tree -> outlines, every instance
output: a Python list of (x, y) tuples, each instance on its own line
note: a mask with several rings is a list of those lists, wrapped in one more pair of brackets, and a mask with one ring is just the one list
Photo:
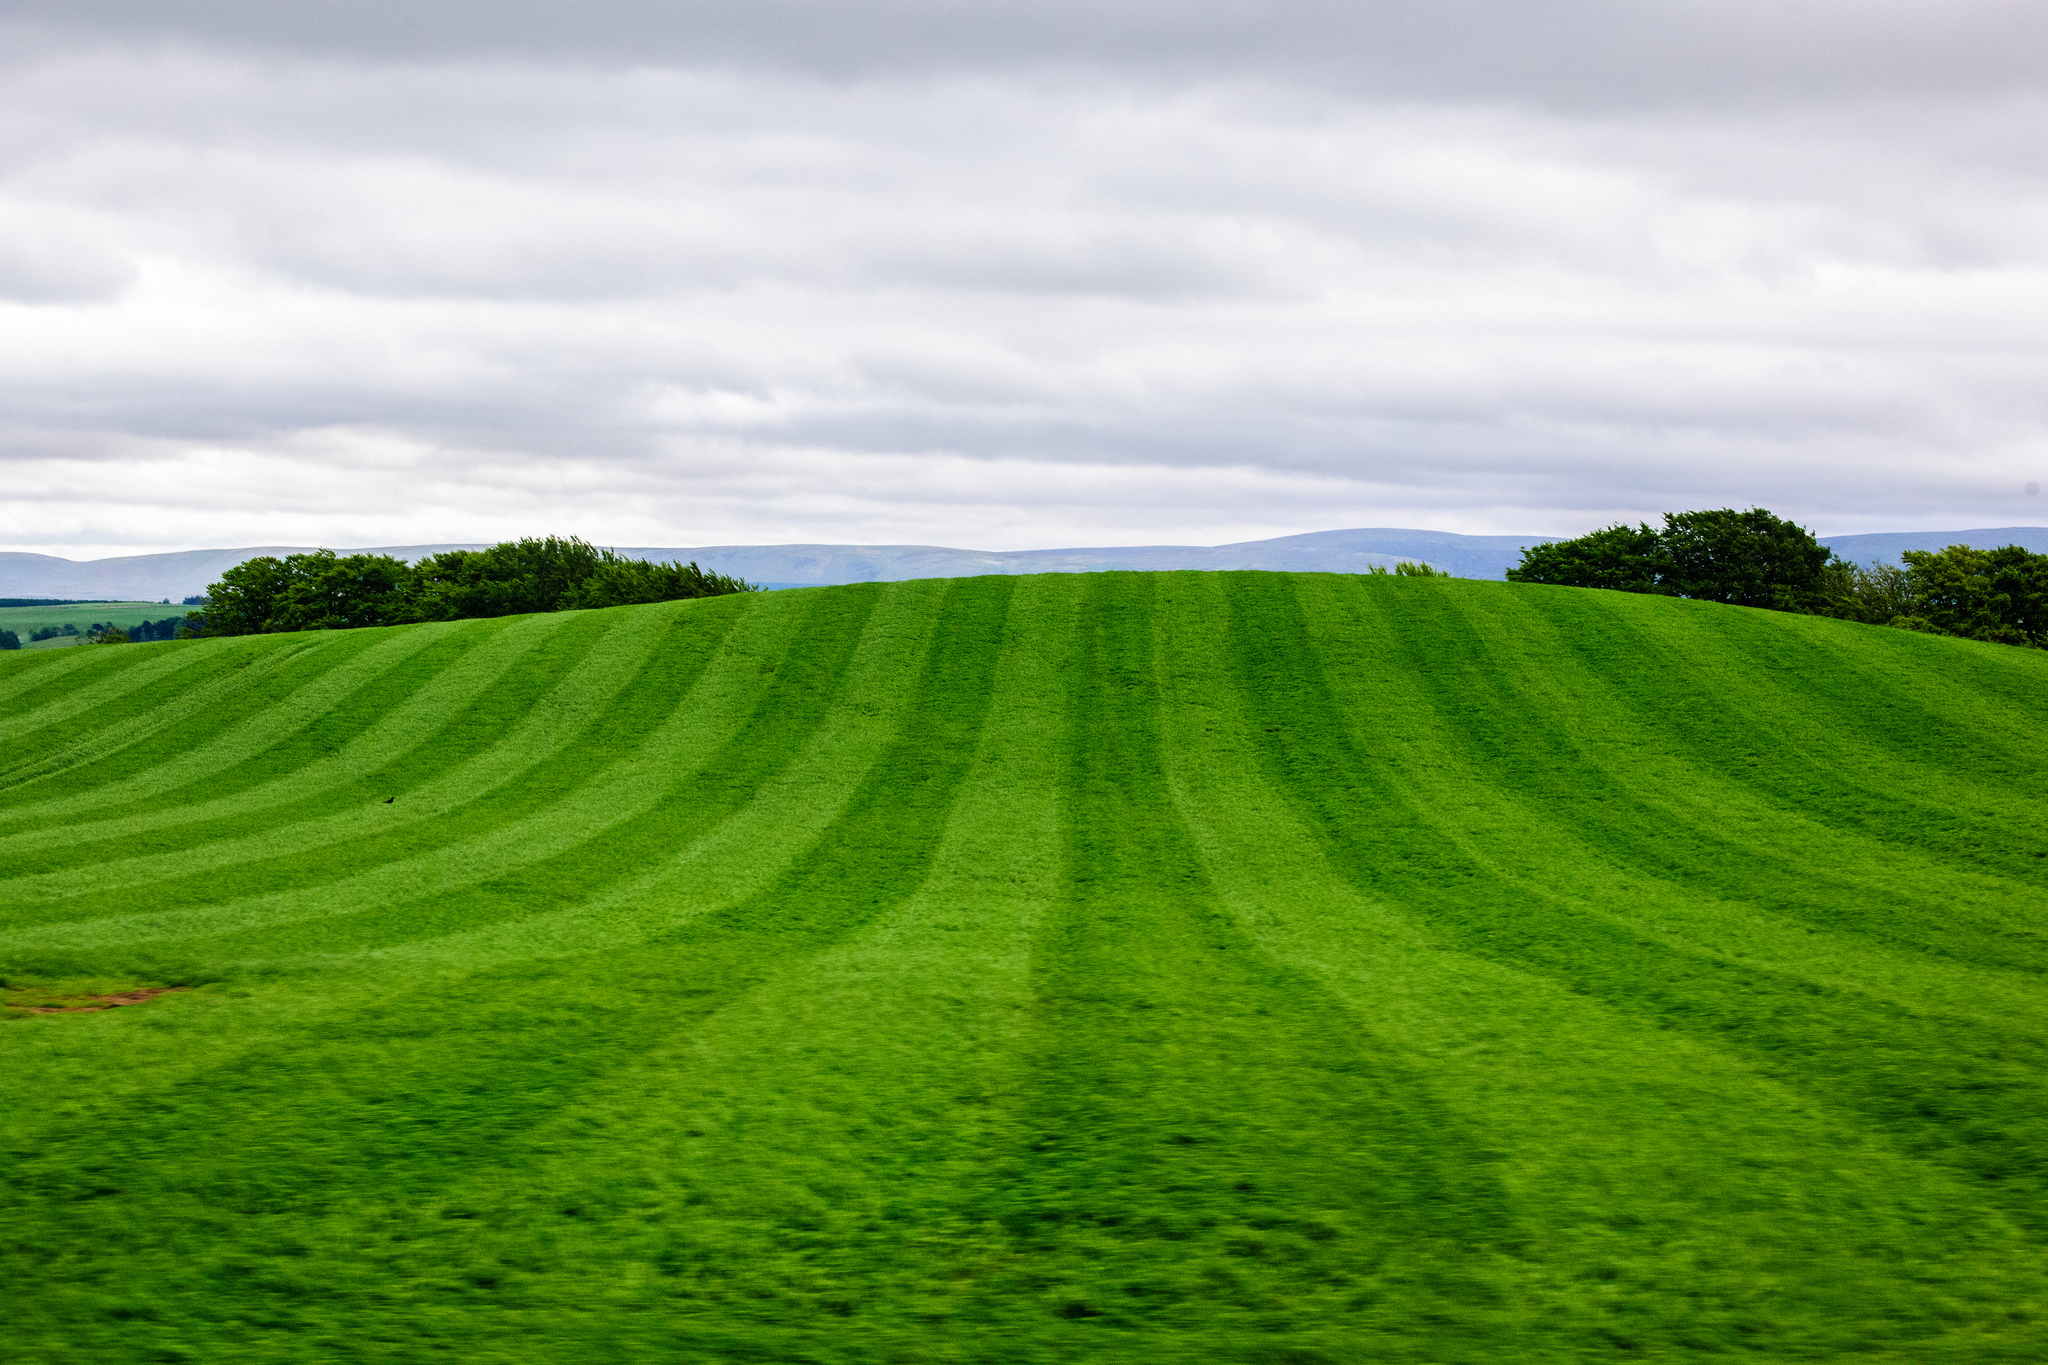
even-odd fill
[(1741, 513), (1730, 509), (1667, 514), (1659, 545), (1665, 560), (1661, 583), (1664, 589), (1682, 597), (1797, 612), (1810, 612), (1816, 607), (1823, 569), (1833, 552), (1818, 544), (1811, 532), (1758, 507)]
[(210, 636), (233, 636), (262, 633), (274, 613), (277, 601), (290, 581), (291, 572), (285, 561), (272, 556), (257, 556), (224, 571), (220, 580), (209, 586), (203, 633)]
[(1988, 551), (1955, 544), (1938, 551), (1909, 551), (1904, 554), (1908, 609), (1892, 622), (1911, 628), (1993, 642), (2048, 647), (2048, 555), (2034, 554), (2015, 544)]
[(259, 556), (228, 569), (208, 591), (204, 613), (191, 613), (187, 619), (199, 618), (202, 634), (213, 636), (347, 628), (400, 623), (414, 618), (411, 602), (415, 582), (410, 565), (397, 557), (378, 555), (339, 556), (324, 549), (285, 557)]
[(1506, 571), (1508, 581), (1598, 588), (1641, 593), (1662, 593), (1663, 560), (1660, 534), (1645, 522), (1633, 528), (1621, 523), (1576, 538), (1523, 549), (1522, 564)]
[(1556, 584), (1668, 595), (1787, 611), (1812, 612), (1821, 604), (1822, 572), (1832, 556), (1807, 530), (1758, 507), (1743, 511), (1724, 509), (1665, 514), (1663, 529), (1617, 524), (1577, 538), (1524, 549), (1522, 564), (1507, 571), (1509, 581)]
[(701, 569), (697, 564), (645, 563), (575, 538), (548, 537), (501, 543), (481, 551), (447, 551), (411, 565), (390, 556), (362, 555), (338, 556), (331, 551), (252, 559), (225, 572), (177, 634), (235, 635), (294, 630), (328, 629), (484, 617), (673, 600), (757, 590), (742, 580)]
[(1906, 569), (1876, 561), (1861, 566), (1839, 559), (1831, 559), (1823, 568), (1819, 584), (1817, 613), (1835, 618), (1884, 625), (1909, 612), (1909, 593)]
[(12, 630), (6, 629), (0, 629), (0, 651), (17, 650), (24, 647), (18, 634)]
[(287, 581), (273, 604), (273, 612), (262, 629), (268, 632), (339, 629), (396, 624), (412, 620), (413, 571), (407, 562), (394, 556), (361, 554), (341, 556), (325, 549), (286, 557)]
[(185, 622), (178, 617), (169, 617), (155, 622), (143, 621), (127, 628), (129, 638), (135, 642), (163, 641), (179, 638), (181, 629)]
[(482, 551), (452, 551), (432, 556), (417, 565), (416, 605), (420, 619), (437, 620), (500, 616), (565, 609), (574, 590), (600, 568), (609, 552), (602, 552), (577, 537), (549, 537), (500, 543)]
[(698, 598), (754, 590), (740, 579), (700, 569), (696, 563), (651, 562), (622, 558), (609, 549), (600, 552), (602, 559), (598, 566), (571, 591), (564, 606), (578, 608), (593, 608)]

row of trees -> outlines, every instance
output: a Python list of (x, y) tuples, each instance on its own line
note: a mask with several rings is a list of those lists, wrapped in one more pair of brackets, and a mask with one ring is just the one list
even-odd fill
[(654, 563), (626, 558), (573, 537), (546, 537), (504, 542), (484, 550), (444, 552), (411, 564), (389, 555), (339, 555), (327, 550), (281, 557), (259, 556), (227, 570), (209, 589), (202, 608), (187, 617), (192, 632), (209, 636), (352, 628), (659, 602), (757, 590), (743, 580), (700, 569), (698, 564)]
[[(47, 626), (31, 630), (29, 640), (35, 642), (62, 637), (84, 637), (83, 642), (91, 644), (174, 639), (190, 630), (187, 618), (170, 617), (154, 622), (145, 621), (124, 629), (109, 623), (93, 623), (83, 631), (73, 623)], [(11, 630), (0, 630), (0, 651), (24, 648), (19, 635)]]
[(1957, 544), (1938, 551), (1907, 551), (1900, 565), (1858, 565), (1837, 558), (1807, 530), (1757, 507), (1743, 512), (1727, 509), (1666, 514), (1663, 527), (1616, 525), (1574, 539), (1524, 549), (1522, 563), (1505, 574), (1510, 581), (1559, 584), (1668, 595), (1848, 619), (2000, 643), (2048, 647), (2048, 557), (2013, 545), (1987, 551)]

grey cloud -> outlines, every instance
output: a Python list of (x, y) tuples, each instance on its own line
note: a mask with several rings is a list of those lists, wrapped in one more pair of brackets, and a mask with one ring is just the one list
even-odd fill
[(137, 278), (132, 261), (99, 241), (62, 211), (43, 219), (32, 209), (0, 202), (0, 300), (32, 305), (103, 303), (117, 298)]
[(150, 0), (10, 0), (3, 13), (21, 22), (109, 35), (275, 46), (299, 52), (416, 60), (479, 56), (634, 65), (765, 65), (847, 79), (1056, 64), (1152, 67), (1195, 73), (1266, 71), (1383, 96), (1432, 99), (1526, 100), (1574, 106), (1792, 98), (1844, 92), (1971, 91), (2036, 84), (2048, 69), (2048, 13), (2026, 0), (1362, 0), (1176, 0), (1131, 0), (1115, 5), (1063, 0), (900, 0), (855, 4), (840, 0), (725, 0), (676, 3), (672, 0), (441, 0), (359, 0), (347, 5), (308, 5), (291, 0), (189, 0), (170, 8)]
[(2011, 522), (2048, 430), (2037, 378), (2048, 343), (2048, 121), (2036, 96), (1911, 93), (1781, 107), (1536, 110), (1363, 98), (1237, 66), (1227, 74), (971, 69), (964, 59), (842, 82), (799, 71), (632, 70), (565, 63), (340, 57), (74, 43), (16, 60), (0, 90), (0, 200), (29, 240), (130, 265), (127, 285), (0, 313), (0, 538), (19, 544), (210, 542), (409, 543), (566, 528), (612, 543), (857, 539), (1000, 545), (1248, 538), (1340, 523), (1566, 531), (1681, 504), (1763, 502), (1852, 531), (1936, 513), (1952, 525)]

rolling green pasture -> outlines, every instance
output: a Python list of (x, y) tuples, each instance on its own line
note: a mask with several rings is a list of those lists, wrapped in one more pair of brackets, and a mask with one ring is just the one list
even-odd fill
[[(1000, 577), (803, 590), (549, 616), (0, 656), (0, 1236), (9, 1356), (39, 1362), (962, 1362), (2041, 1361), (2048, 1353), (2048, 653), (1655, 597), (1468, 581), (1191, 572)], [(101, 996), (171, 986), (147, 1002), (88, 1010)]]
[(169, 617), (182, 617), (193, 609), (175, 604), (132, 602), (16, 607), (0, 607), (0, 629), (14, 630), (27, 648), (68, 647), (78, 642), (74, 637), (64, 637), (38, 642), (28, 641), (30, 631), (51, 625), (75, 624), (82, 633), (94, 622), (109, 623), (124, 628)]

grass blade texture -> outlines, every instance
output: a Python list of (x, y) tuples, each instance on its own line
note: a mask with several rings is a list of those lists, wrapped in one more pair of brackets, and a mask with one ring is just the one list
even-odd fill
[(1043, 575), (814, 589), (535, 617), (0, 656), (0, 1265), (11, 1354), (39, 1362), (208, 1361), (1440, 1362), (1658, 1360), (1976, 1362), (2048, 1359), (2048, 653), (1672, 599), (1485, 582), (1243, 573)]

